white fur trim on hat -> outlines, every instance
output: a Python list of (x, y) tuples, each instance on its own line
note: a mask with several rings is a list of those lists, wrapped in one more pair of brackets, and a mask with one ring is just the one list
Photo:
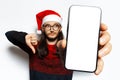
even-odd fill
[(45, 22), (50, 21), (55, 21), (61, 24), (62, 20), (62, 18), (56, 15), (52, 14), (53, 15), (48, 15), (44, 17), (42, 21), (42, 26)]
[(41, 30), (37, 30), (37, 34), (41, 34), (42, 33)]

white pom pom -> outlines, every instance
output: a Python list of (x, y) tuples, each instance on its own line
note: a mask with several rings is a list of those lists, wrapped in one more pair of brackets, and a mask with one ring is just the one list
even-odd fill
[(37, 30), (37, 34), (41, 34), (42, 32), (39, 30)]

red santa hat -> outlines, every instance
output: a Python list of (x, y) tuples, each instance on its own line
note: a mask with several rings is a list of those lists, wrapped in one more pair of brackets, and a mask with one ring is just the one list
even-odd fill
[(36, 18), (38, 27), (37, 34), (41, 34), (41, 28), (44, 23), (48, 21), (55, 21), (61, 24), (62, 20), (61, 16), (59, 16), (61, 15), (56, 12), (52, 10), (45, 10), (41, 12), (40, 11), (37, 15), (36, 13)]

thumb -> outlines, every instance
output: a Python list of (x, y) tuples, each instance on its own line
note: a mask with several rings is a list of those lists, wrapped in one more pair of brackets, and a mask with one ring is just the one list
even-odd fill
[(35, 49), (30, 40), (27, 42), (27, 44), (30, 48), (35, 55)]
[(98, 59), (97, 68), (95, 72), (96, 75), (100, 74), (102, 72), (104, 64), (103, 60), (100, 58)]
[(35, 54), (35, 49), (33, 45), (30, 45), (31, 51), (32, 49), (33, 54)]

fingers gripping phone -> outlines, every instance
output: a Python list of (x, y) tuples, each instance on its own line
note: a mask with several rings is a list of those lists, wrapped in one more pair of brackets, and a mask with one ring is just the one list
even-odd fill
[(96, 69), (97, 64), (98, 48), (99, 37), (100, 29), (99, 31), (100, 26), (101, 16), (101, 9), (97, 7), (83, 6), (71, 6), (69, 10), (69, 16), (67, 32), (67, 44), (66, 51), (65, 66), (67, 69), (81, 71), (94, 72)]

